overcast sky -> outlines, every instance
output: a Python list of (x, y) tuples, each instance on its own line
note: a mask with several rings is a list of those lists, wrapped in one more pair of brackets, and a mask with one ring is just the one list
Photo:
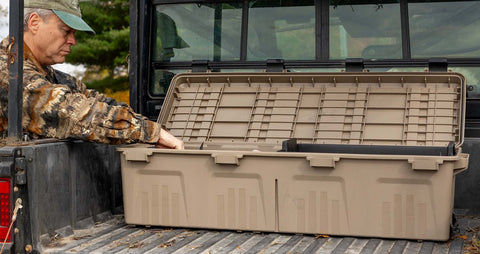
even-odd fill
[[(59, 70), (70, 74), (80, 74), (84, 72), (85, 68), (81, 66), (75, 66), (68, 64), (58, 64), (54, 66), (54, 67)], [(0, 17), (0, 40), (7, 37), (9, 33), (8, 23), (9, 19), (8, 17)], [(8, 10), (10, 0), (0, 0), (0, 6), (4, 7)]]

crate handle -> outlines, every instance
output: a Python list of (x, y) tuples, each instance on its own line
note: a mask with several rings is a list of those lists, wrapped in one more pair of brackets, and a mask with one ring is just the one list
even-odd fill
[(318, 156), (309, 156), (305, 158), (310, 162), (310, 166), (312, 167), (327, 168), (335, 168), (335, 164), (340, 160), (340, 157), (336, 157)]
[(153, 151), (142, 149), (138, 150), (132, 149), (130, 151), (124, 150), (123, 153), (125, 156), (126, 161), (134, 161), (145, 162), (149, 162), (149, 158), (153, 153)]
[(454, 174), (457, 174), (464, 171), (468, 168), (469, 160), (469, 154), (460, 153), (459, 155), (459, 159), (455, 162), (454, 167)]
[(213, 153), (212, 152), (211, 157), (214, 158), (216, 164), (223, 164), (232, 165), (236, 165), (238, 166), (240, 164), (239, 159), (243, 158), (243, 154), (229, 153)]
[(413, 170), (425, 170), (436, 171), (439, 169), (439, 165), (443, 164), (443, 160), (441, 159), (420, 159), (412, 158), (407, 160), (410, 163)]

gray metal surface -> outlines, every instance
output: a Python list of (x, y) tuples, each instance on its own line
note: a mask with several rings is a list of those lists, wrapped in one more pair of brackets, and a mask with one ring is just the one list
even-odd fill
[(462, 151), (466, 153), (470, 154), (469, 160), (469, 164), (468, 169), (455, 176), (455, 193), (454, 206), (456, 209), (460, 209), (464, 210), (464, 213), (471, 214), (480, 214), (480, 195), (478, 195), (480, 188), (480, 156), (477, 155), (480, 154), (480, 138), (465, 138), (464, 143), (462, 146)]
[[(90, 227), (103, 216), (108, 216), (108, 210), (113, 210), (121, 204), (121, 190), (120, 167), (116, 159), (115, 147), (84, 143), (64, 143), (60, 142), (23, 148), (27, 159), (31, 156), (37, 158), (27, 163), (28, 168), (36, 169), (30, 171), (29, 179), (37, 179), (29, 182), (29, 187), (48, 188), (48, 192), (42, 191), (31, 197), (31, 202), (50, 204), (48, 200), (55, 200), (62, 205), (48, 207), (43, 211), (31, 211), (35, 223), (39, 223), (33, 237), (37, 240), (40, 235), (50, 232), (50, 240), (42, 241), (45, 245), (37, 250), (47, 253), (263, 253), (467, 253), (463, 249), (471, 243), (472, 235), (476, 235), (480, 224), (476, 219), (459, 219), (451, 241), (439, 242), (343, 237), (331, 237), (325, 238), (308, 235), (241, 232), (206, 230), (172, 229), (156, 227), (146, 227), (125, 225), (122, 221), (113, 220)], [(479, 196), (477, 195), (480, 176), (477, 169), (480, 162), (476, 156), (471, 156), (469, 169), (456, 176), (455, 206), (457, 211), (465, 215), (479, 214)], [(476, 154), (480, 143), (480, 139), (467, 138), (463, 147), (465, 152)], [(55, 181), (55, 175), (71, 181), (68, 188), (61, 188)], [(49, 160), (54, 157), (55, 174), (50, 174)], [(464, 240), (458, 235), (468, 235), (468, 239)], [(59, 217), (61, 209), (66, 213)], [(59, 196), (69, 196), (65, 200)], [(68, 236), (72, 231), (76, 234)]]
[(9, 68), (8, 111), (8, 136), (14, 140), (20, 140), (22, 136), (22, 125), (23, 81), (23, 15), (24, 1), (20, 0), (10, 0), (9, 7), (10, 5), (9, 13), (10, 11), (9, 20), (9, 41), (11, 45), (9, 55), (11, 57), (8, 64)]
[(33, 244), (35, 249), (42, 250), (40, 244), (50, 244), (49, 235), (67, 235), (78, 229), (89, 228), (97, 222), (105, 221), (111, 214), (121, 210), (122, 202), (120, 163), (115, 146), (104, 145), (77, 141), (71, 142), (58, 142), (35, 144), (21, 147), (25, 159), (29, 200), (28, 204), (32, 235)]
[[(279, 234), (272, 233), (268, 234), (245, 232), (241, 233), (229, 231), (199, 230), (137, 227), (126, 225), (121, 221), (113, 220), (90, 227), (103, 216), (108, 216), (110, 209), (114, 210), (121, 205), (121, 190), (120, 167), (116, 158), (117, 154), (114, 147), (85, 143), (59, 143), (38, 144), (32, 147), (23, 147), (29, 169), (29, 179), (37, 179), (29, 182), (29, 187), (48, 188), (48, 191), (35, 192), (38, 196), (32, 194), (31, 201), (38, 204), (33, 206), (38, 211), (31, 211), (34, 224), (39, 222), (33, 236), (38, 250), (48, 253), (266, 253), (462, 253), (462, 249), (471, 244), (469, 239), (464, 240), (454, 236), (475, 234), (480, 224), (477, 220), (467, 219), (458, 219), (459, 225), (452, 240), (447, 242), (414, 241), (383, 239), (340, 237), (317, 238), (313, 235)], [(465, 215), (478, 214), (480, 201), (477, 194), (479, 178), (477, 156), (471, 156), (469, 169), (458, 175), (456, 181), (455, 206), (459, 212)], [(464, 151), (474, 155), (480, 146), (480, 139), (465, 139)], [(55, 175), (71, 182), (63, 189), (58, 184)], [(50, 237), (50, 241), (42, 237), (44, 246), (39, 246), (39, 235)], [(40, 209), (39, 203), (48, 205), (44, 210)], [(60, 206), (51, 205), (51, 200), (55, 200)], [(47, 173), (53, 170), (49, 164), (55, 165), (55, 172)], [(29, 155), (36, 158), (28, 161)], [(72, 231), (76, 234), (68, 236)]]
[[(206, 254), (221, 253), (328, 253), (336, 254), (345, 253), (373, 254), (396, 253), (414, 253), (464, 253), (464, 249), (475, 230), (471, 230), (480, 227), (480, 220), (472, 218), (461, 218), (450, 241), (443, 242), (366, 238), (317, 236), (310, 235), (242, 232), (195, 229), (187, 229), (156, 227), (149, 227), (125, 225), (121, 218), (116, 218), (98, 225), (91, 229), (76, 231), (75, 235), (63, 238), (59, 237), (53, 241), (51, 247), (44, 249), (45, 253), (194, 253), (202, 253)], [(464, 234), (470, 238), (465, 240), (460, 236)]]

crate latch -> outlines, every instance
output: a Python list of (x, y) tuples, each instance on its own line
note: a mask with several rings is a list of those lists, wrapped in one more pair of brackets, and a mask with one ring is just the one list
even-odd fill
[(321, 156), (307, 156), (306, 159), (310, 162), (310, 166), (312, 167), (327, 168), (335, 168), (335, 164), (341, 159), (339, 157)]
[(193, 60), (191, 64), (192, 68), (192, 72), (194, 73), (203, 72), (207, 72), (208, 68), (208, 60)]
[(443, 160), (441, 159), (428, 159), (412, 158), (407, 160), (410, 163), (413, 170), (422, 170), (435, 171), (439, 170), (439, 165), (443, 164)]
[(345, 60), (345, 71), (348, 72), (363, 72), (365, 68), (364, 66), (364, 62), (363, 58), (348, 58), (346, 59)]
[(243, 154), (231, 153), (212, 153), (211, 156), (214, 160), (216, 164), (238, 165), (240, 164), (239, 159), (243, 158)]
[(448, 62), (446, 58), (430, 58), (428, 64), (429, 72), (447, 72), (448, 70)]
[(267, 59), (266, 66), (266, 72), (284, 72), (285, 68), (283, 59)]

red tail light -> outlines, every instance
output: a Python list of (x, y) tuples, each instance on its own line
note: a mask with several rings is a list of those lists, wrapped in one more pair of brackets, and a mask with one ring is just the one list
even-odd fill
[(0, 178), (0, 240), (3, 242), (7, 237), (7, 241), (10, 241), (10, 233), (8, 236), (6, 235), (9, 227), (11, 218), (10, 189), (10, 179)]

